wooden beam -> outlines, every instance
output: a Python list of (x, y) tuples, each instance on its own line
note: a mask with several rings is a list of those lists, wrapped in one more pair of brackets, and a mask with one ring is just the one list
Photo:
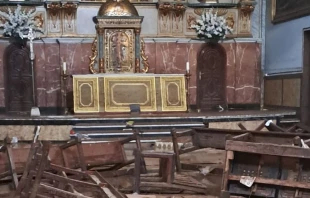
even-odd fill
[[(274, 185), (279, 186), (283, 186), (292, 188), (296, 188), (309, 189), (310, 187), (310, 183), (300, 182), (285, 180), (272, 179), (262, 178), (259, 177), (255, 179), (254, 183), (263, 184)], [(229, 175), (228, 179), (231, 180), (236, 181), (240, 181), (241, 177), (242, 176), (236, 175)]]
[(226, 143), (226, 150), (231, 151), (236, 151), (248, 153), (254, 153), (266, 155), (272, 155), (285, 157), (302, 158), (310, 159), (310, 153), (309, 149), (291, 146), (262, 143), (243, 142), (237, 141), (227, 140)]

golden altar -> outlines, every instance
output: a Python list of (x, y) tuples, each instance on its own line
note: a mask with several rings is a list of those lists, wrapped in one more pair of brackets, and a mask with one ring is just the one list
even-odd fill
[(183, 111), (187, 111), (185, 79), (184, 74), (142, 74), (136, 73), (134, 74), (97, 74), (73, 75), (74, 113), (88, 113), (111, 112), (130, 112), (130, 104), (139, 104), (142, 112), (162, 112)]

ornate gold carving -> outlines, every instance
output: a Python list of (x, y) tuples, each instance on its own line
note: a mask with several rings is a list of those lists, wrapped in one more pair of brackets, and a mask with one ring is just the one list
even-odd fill
[(140, 73), (140, 60), (141, 59), (137, 58), (135, 60), (135, 73)]
[(40, 14), (35, 16), (34, 19), (36, 23), (36, 26), (40, 28), (43, 28), (44, 22), (43, 16), (41, 15), (43, 15), (41, 12)]
[(161, 90), (162, 110), (163, 111), (186, 111), (187, 109), (186, 97), (185, 82), (184, 76), (173, 77), (169, 76), (170, 77), (160, 77)]
[(142, 70), (143, 73), (147, 73), (149, 69), (149, 67), (148, 56), (146, 56), (145, 51), (145, 43), (143, 39), (141, 39), (141, 46), (140, 53), (142, 61), (143, 66), (144, 68)]
[(99, 67), (100, 73), (105, 73), (104, 60), (104, 58), (100, 58), (99, 61)]
[(233, 29), (234, 27), (235, 21), (234, 20), (234, 16), (231, 12), (226, 18), (227, 25), (231, 28)]
[[(130, 112), (129, 104), (141, 104), (141, 111), (157, 111), (156, 102), (156, 94), (155, 81), (155, 77), (104, 77), (105, 111), (108, 112)], [(128, 98), (129, 95), (132, 98)]]
[[(215, 9), (214, 9), (212, 13), (215, 14), (217, 11), (217, 15), (219, 16), (223, 16), (227, 14), (228, 10), (225, 8), (217, 8)], [(194, 13), (200, 16), (205, 12), (208, 12), (210, 8), (195, 8), (194, 11)]]
[(132, 4), (127, 0), (107, 0), (106, 2), (102, 4), (98, 12), (98, 16), (139, 16), (137, 11), (133, 4)]
[(99, 35), (103, 35), (104, 33), (104, 28), (100, 28), (96, 26), (97, 32)]
[(159, 5), (158, 9), (163, 16), (166, 16), (173, 8), (173, 7), (170, 3), (164, 2), (166, 3), (160, 4)]
[(239, 27), (238, 34), (245, 36), (251, 36), (251, 14), (253, 11), (255, 7), (255, 1), (249, 0), (242, 0), (239, 5), (240, 5), (239, 10), (240, 10), (239, 23)]
[(141, 26), (142, 17), (138, 17), (140, 18), (125, 18), (127, 19), (122, 18), (118, 18), (104, 19), (98, 18), (98, 28), (114, 28), (118, 26), (122, 26), (122, 28), (140, 28)]
[(104, 56), (106, 60), (106, 72), (134, 72), (135, 66), (135, 47), (134, 40), (135, 42), (134, 33), (134, 29), (105, 29), (105, 40), (104, 44), (105, 54)]
[(188, 13), (187, 15), (186, 13), (186, 27), (187, 31), (195, 32), (195, 30), (191, 28), (191, 26), (196, 24), (196, 18), (192, 13)]
[(184, 5), (182, 4), (175, 4), (172, 9), (174, 12), (176, 17), (184, 16), (183, 15), (186, 9)]
[(252, 13), (255, 8), (254, 5), (241, 4), (240, 8), (241, 12), (245, 17), (250, 18), (250, 14)]
[(49, 16), (48, 25), (48, 32), (51, 33), (61, 33), (62, 30), (61, 25), (61, 21), (60, 23), (61, 18), (60, 15), (62, 7), (60, 2), (53, 2), (49, 4), (47, 4), (48, 16)]
[(47, 9), (48, 9), (50, 14), (53, 16), (59, 15), (58, 14), (61, 10), (62, 7), (60, 2), (53, 2), (47, 5)]
[(135, 28), (135, 34), (140, 34), (141, 32), (141, 28)]
[(77, 113), (99, 112), (99, 101), (98, 82), (98, 78), (94, 77), (90, 78), (81, 77), (81, 78), (77, 77), (73, 77), (73, 87), (74, 107), (74, 112)]
[(98, 52), (97, 47), (97, 37), (95, 37), (94, 42), (93, 40), (91, 51), (92, 51), (92, 55), (90, 57), (89, 55), (90, 62), (89, 66), (91, 73), (97, 73), (99, 72), (95, 71), (94, 67), (95, 65)]
[(68, 3), (63, 4), (62, 7), (64, 9), (64, 13), (69, 16), (71, 16), (76, 12), (77, 8), (77, 4), (70, 2), (66, 2)]

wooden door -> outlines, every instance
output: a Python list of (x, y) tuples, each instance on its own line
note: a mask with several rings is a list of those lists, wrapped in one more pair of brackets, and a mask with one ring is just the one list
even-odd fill
[(6, 49), (4, 55), (5, 81), (6, 82), (5, 86), (6, 92), (5, 96), (6, 100), (6, 109), (7, 113), (12, 113), (20, 115), (26, 115), (30, 113), (33, 104), (32, 95), (32, 75), (31, 64), (29, 56), (29, 49), (25, 47), (21, 47), (16, 44), (10, 44)]
[(223, 107), (226, 107), (226, 52), (222, 45), (217, 43), (205, 43), (202, 47), (198, 54), (197, 61), (197, 102), (198, 108), (202, 111), (210, 110), (216, 108), (220, 105)]

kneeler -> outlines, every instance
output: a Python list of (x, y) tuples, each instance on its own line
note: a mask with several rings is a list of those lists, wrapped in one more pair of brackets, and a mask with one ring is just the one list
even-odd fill
[[(33, 143), (29, 154), (25, 170), (16, 191), (12, 193), (11, 198), (20, 197), (31, 198), (40, 197), (44, 198), (51, 197), (51, 198), (58, 197), (68, 198), (66, 197), (87, 198), (96, 197), (101, 198), (108, 197), (125, 198), (126, 196), (117, 191), (113, 186), (102, 177), (99, 173), (90, 171), (84, 172), (74, 170), (62, 167), (62, 166), (51, 164), (48, 159), (48, 155), (50, 147), (50, 142), (43, 142), (43, 147), (38, 143)], [(46, 170), (52, 171), (48, 173)]]

